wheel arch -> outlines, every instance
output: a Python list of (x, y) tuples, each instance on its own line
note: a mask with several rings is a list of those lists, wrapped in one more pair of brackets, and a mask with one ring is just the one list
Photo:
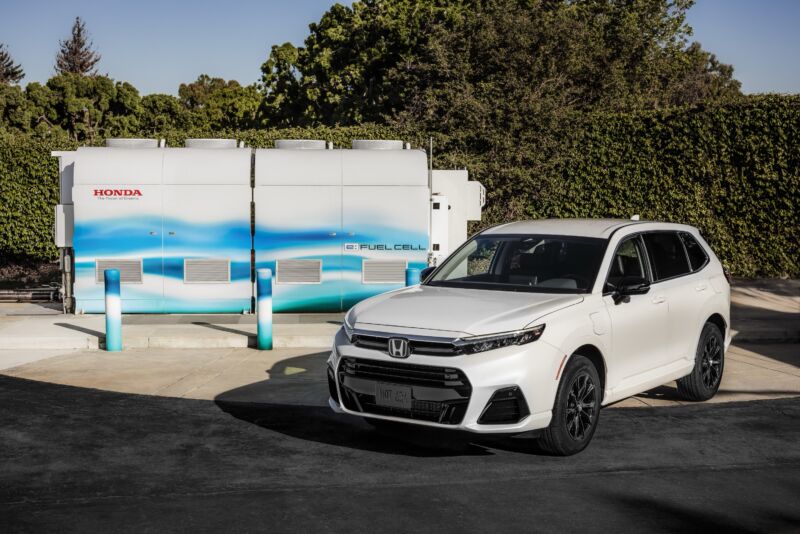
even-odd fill
[(585, 357), (591, 361), (597, 370), (601, 383), (601, 388), (603, 399), (605, 396), (607, 369), (605, 358), (599, 348), (590, 343), (588, 344), (584, 344), (573, 351), (571, 357), (577, 354)]
[(717, 313), (713, 313), (712, 315), (707, 318), (704, 324), (711, 323), (717, 326), (722, 334), (723, 340), (726, 339), (726, 333), (727, 325), (724, 319), (721, 314)]

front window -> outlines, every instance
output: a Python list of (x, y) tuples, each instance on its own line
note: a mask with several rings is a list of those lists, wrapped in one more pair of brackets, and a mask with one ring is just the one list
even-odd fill
[(564, 236), (542, 235), (507, 236), (496, 235), (479, 235), (470, 241), (444, 263), (442, 267), (427, 284), (436, 286), (515, 291), (562, 293), (583, 293), (590, 292), (600, 266), (607, 243), (604, 239)]

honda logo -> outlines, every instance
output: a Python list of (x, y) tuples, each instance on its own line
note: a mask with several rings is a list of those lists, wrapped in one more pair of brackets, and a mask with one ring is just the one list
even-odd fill
[(410, 353), (408, 340), (403, 338), (390, 338), (388, 344), (388, 349), (389, 355), (395, 358), (407, 358)]

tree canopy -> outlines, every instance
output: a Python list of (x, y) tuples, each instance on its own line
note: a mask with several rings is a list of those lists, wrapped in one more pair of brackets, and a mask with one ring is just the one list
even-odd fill
[(463, 120), (476, 113), (486, 120), (499, 107), (511, 107), (521, 116), (536, 109), (553, 108), (620, 110), (652, 109), (728, 98), (739, 94), (739, 84), (732, 76), (732, 67), (721, 64), (698, 44), (687, 41), (692, 33), (684, 18), (693, 0), (457, 0), (361, 0), (351, 6), (335, 5), (311, 29), (303, 47), (295, 48), (288, 44), (273, 48), (262, 68), (262, 91), (270, 105), (266, 110), (267, 118), (285, 122), (287, 115), (302, 123), (351, 124), (366, 121), (410, 120), (437, 128)]
[[(286, 43), (272, 47), (262, 66), (259, 84), (245, 85), (204, 74), (178, 88), (178, 96), (149, 95), (142, 98), (132, 85), (95, 74), (100, 55), (93, 49), (83, 20), (76, 18), (70, 38), (61, 42), (56, 75), (45, 84), (31, 83), (24, 90), (0, 84), (0, 128), (25, 130), (63, 130), (78, 141), (103, 135), (154, 134), (175, 129), (198, 128), (205, 130), (375, 123), (445, 133), (456, 139), (464, 150), (497, 149), (515, 136), (536, 137), (543, 150), (563, 133), (559, 128), (565, 115), (573, 112), (638, 111), (735, 100), (741, 94), (732, 69), (692, 40), (685, 14), (694, 0), (360, 0), (348, 5), (334, 4), (310, 29), (302, 47)], [(12, 76), (19, 67), (9, 58), (0, 62)]]

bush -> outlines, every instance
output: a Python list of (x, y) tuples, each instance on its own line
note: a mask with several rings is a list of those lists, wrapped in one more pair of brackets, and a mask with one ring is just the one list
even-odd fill
[[(750, 97), (733, 104), (625, 114), (587, 114), (571, 116), (546, 136), (532, 135), (530, 139), (510, 139), (504, 134), (462, 132), (455, 136), (434, 133), (435, 168), (465, 167), (488, 188), (488, 202), (483, 221), (474, 228), (515, 219), (546, 217), (629, 217), (638, 213), (642, 218), (687, 223), (699, 227), (726, 266), (737, 276), (798, 276), (800, 163), (800, 96), (772, 96)], [(52, 150), (75, 148), (70, 139), (6, 134), (0, 136), (0, 254), (22, 255), (44, 260), (56, 257), (51, 235), (53, 208), (58, 199), (57, 160), (49, 155)], [(253, 147), (271, 147), (277, 138), (325, 139), (340, 147), (349, 147), (353, 138), (395, 138), (410, 141), (417, 147), (427, 147), (428, 134), (369, 124), (351, 127), (321, 127), (234, 131), (163, 131), (169, 146), (181, 146), (187, 137), (234, 137)]]

